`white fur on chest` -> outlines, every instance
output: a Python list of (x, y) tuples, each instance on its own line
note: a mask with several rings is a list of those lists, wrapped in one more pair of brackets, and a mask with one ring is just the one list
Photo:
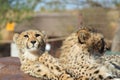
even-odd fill
[(33, 61), (38, 59), (40, 57), (38, 56), (33, 54), (26, 50), (23, 56), (27, 59), (32, 60)]

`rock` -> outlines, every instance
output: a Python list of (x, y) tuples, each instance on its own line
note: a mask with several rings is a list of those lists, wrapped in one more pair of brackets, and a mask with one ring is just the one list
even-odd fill
[(20, 70), (20, 62), (18, 58), (14, 57), (6, 57), (4, 58), (0, 58), (0, 80), (40, 80), (40, 79), (30, 76), (29, 75), (24, 73), (21, 71)]

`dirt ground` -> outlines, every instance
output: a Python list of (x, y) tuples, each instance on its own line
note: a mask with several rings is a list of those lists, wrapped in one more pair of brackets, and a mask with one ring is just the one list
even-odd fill
[(0, 80), (41, 80), (39, 79), (38, 79), (28, 75), (29, 74), (26, 74), (21, 71), (20, 70), (20, 62), (18, 58), (14, 57), (7, 57), (3, 58), (0, 58)]

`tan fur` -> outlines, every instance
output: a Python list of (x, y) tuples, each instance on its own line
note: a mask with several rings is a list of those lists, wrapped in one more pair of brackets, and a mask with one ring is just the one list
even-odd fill
[[(72, 34), (67, 38), (65, 40), (63, 43), (62, 47), (61, 48), (61, 53), (60, 60), (61, 58), (61, 63), (63, 63), (65, 68), (67, 72), (68, 73), (70, 74), (78, 80), (108, 80), (113, 77), (112, 73), (106, 68), (107, 67), (102, 64), (100, 64), (97, 62), (97, 58), (100, 58), (98, 57), (103, 56), (104, 51), (105, 47), (105, 43), (104, 36), (102, 34), (98, 33), (94, 33), (89, 30), (85, 28), (83, 28), (78, 31)], [(112, 79), (110, 80), (115, 80), (113, 79)]]
[[(27, 73), (31, 75), (39, 78), (45, 80), (64, 80), (64, 76), (66, 79), (67, 80), (74, 80), (69, 76), (71, 75), (66, 74), (65, 71), (59, 62), (59, 60), (53, 57), (46, 52), (45, 53), (45, 49), (46, 35), (45, 34), (39, 31), (35, 30), (29, 30), (24, 32), (23, 32), (20, 34), (15, 34), (13, 38), (13, 39), (16, 44), (18, 48), (20, 53), (20, 58), (19, 56), (21, 63), (21, 70), (25, 73)], [(62, 78), (60, 77), (63, 76)]]
[[(84, 48), (91, 48), (91, 52), (92, 50), (93, 48), (93, 50), (98, 52), (98, 49), (101, 48), (102, 42), (101, 44), (101, 39), (103, 39), (104, 38), (102, 34), (96, 33), (91, 33), (89, 29), (87, 28), (83, 28), (77, 31), (78, 32), (73, 33), (65, 39), (61, 47), (61, 53), (60, 58), (62, 58), (64, 64), (65, 62), (66, 64), (66, 61), (70, 54), (74, 55), (74, 52), (70, 53), (71, 48), (76, 44), (81, 44), (79, 41), (79, 39), (83, 41), (80, 42), (86, 43), (85, 44)], [(101, 55), (103, 55), (102, 51), (100, 54)], [(83, 36), (86, 38), (81, 37)], [(84, 45), (83, 43), (82, 47)], [(86, 39), (89, 38), (88, 40)], [(85, 36), (84, 34), (85, 32)], [(83, 40), (84, 39), (86, 40)], [(99, 56), (99, 53), (98, 54)]]
[[(100, 60), (103, 64), (104, 65), (106, 66), (108, 70), (112, 72), (112, 74), (117, 75), (115, 76), (120, 77), (120, 55), (105, 55), (101, 57)], [(104, 62), (103, 63), (103, 61), (104, 61)]]

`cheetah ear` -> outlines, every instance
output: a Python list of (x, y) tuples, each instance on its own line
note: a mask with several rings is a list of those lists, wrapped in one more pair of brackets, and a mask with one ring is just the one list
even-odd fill
[(47, 33), (46, 35), (45, 31), (41, 31), (43, 35), (44, 39), (45, 43), (47, 39)]
[(77, 36), (78, 34), (78, 39), (81, 44), (87, 43), (86, 42), (90, 37), (91, 36), (89, 32), (82, 30), (84, 31), (78, 31), (77, 34), (78, 32)]
[(13, 40), (15, 43), (19, 35), (18, 33), (15, 33), (13, 37)]

